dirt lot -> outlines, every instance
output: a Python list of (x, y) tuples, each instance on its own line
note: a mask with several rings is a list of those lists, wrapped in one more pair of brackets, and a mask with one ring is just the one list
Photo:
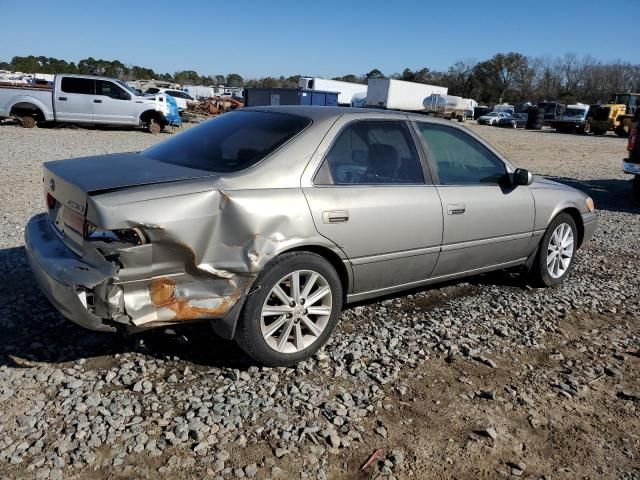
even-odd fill
[[(29, 217), (42, 210), (41, 163), (46, 160), (108, 152), (138, 150), (164, 138), (140, 132), (69, 129), (34, 129), (0, 126), (0, 196), (3, 202), (0, 235), (0, 333), (0, 406), (0, 478), (238, 478), (449, 478), (640, 479), (640, 240), (640, 210), (631, 204), (629, 179), (619, 171), (626, 141), (618, 138), (557, 134), (551, 131), (517, 131), (468, 124), (516, 164), (586, 191), (595, 199), (601, 220), (594, 240), (580, 251), (572, 278), (554, 290), (531, 289), (516, 274), (501, 272), (346, 309), (331, 342), (313, 359), (286, 370), (254, 367), (232, 343), (216, 339), (204, 325), (125, 338), (85, 331), (60, 317), (42, 298), (26, 265), (21, 230)], [(378, 447), (381, 456), (362, 472), (359, 468)]]

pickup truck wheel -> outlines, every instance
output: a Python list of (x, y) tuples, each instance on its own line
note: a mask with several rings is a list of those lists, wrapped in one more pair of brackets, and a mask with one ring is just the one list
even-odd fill
[(534, 285), (542, 287), (553, 287), (559, 284), (569, 275), (573, 265), (578, 243), (577, 228), (572, 216), (566, 213), (561, 213), (551, 221), (539, 245), (537, 254), (529, 274), (530, 280)]
[(309, 358), (326, 342), (337, 324), (342, 306), (342, 286), (338, 275), (329, 262), (319, 255), (308, 252), (290, 252), (277, 257), (269, 263), (257, 278), (243, 306), (236, 333), (236, 340), (241, 348), (250, 356), (261, 364), (269, 366), (287, 366)]
[(23, 116), (21, 119), (21, 126), (25, 128), (33, 128), (37, 125), (36, 119), (32, 116), (27, 115), (29, 116)]
[(154, 134), (159, 134), (162, 128), (160, 124), (155, 122), (153, 119), (150, 119), (147, 125), (147, 129), (149, 133)]

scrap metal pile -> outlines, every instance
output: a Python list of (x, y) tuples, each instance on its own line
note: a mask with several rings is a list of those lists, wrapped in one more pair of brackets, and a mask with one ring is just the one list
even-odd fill
[(187, 109), (188, 114), (198, 116), (211, 116), (221, 114), (244, 106), (243, 102), (227, 96), (223, 97), (217, 96), (219, 97), (214, 97), (197, 102), (188, 102)]

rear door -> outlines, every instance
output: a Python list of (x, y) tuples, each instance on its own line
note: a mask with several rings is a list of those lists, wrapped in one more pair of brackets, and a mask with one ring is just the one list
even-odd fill
[(55, 108), (56, 120), (65, 122), (92, 123), (92, 102), (94, 91), (94, 79), (74, 77), (61, 77), (59, 81), (59, 85), (55, 92), (54, 102)]
[(319, 232), (339, 246), (349, 258), (354, 276), (353, 294), (365, 294), (369, 292), (383, 292), (394, 287), (411, 285), (429, 277), (437, 261), (442, 234), (442, 208), (438, 194), (421, 162), (409, 124), (404, 121), (372, 120), (358, 120), (349, 122), (343, 117), (336, 122), (319, 147), (318, 152), (327, 152), (310, 186), (303, 188), (311, 209), (315, 225)]
[(488, 267), (520, 262), (530, 253), (535, 215), (534, 198), (528, 186), (512, 186), (507, 181), (508, 170), (505, 163), (487, 147), (478, 140), (461, 129), (433, 123), (415, 122), (417, 129), (424, 142), (443, 206), (444, 228), (441, 254), (432, 276), (443, 276), (458, 274)]
[(132, 100), (131, 94), (114, 82), (107, 80), (96, 80), (96, 91), (92, 101), (93, 109), (93, 120), (95, 123), (108, 124), (137, 124), (137, 111), (136, 104)]

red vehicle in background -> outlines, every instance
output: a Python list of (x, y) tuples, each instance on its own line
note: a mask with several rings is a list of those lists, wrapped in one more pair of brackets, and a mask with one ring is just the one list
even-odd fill
[(634, 175), (632, 191), (633, 192), (633, 196), (636, 201), (640, 201), (640, 140), (638, 137), (638, 133), (640, 129), (640, 115), (636, 115), (635, 122), (636, 120), (636, 126), (631, 130), (628, 142), (627, 149), (629, 153), (629, 157), (623, 160), (623, 170), (625, 173)]

